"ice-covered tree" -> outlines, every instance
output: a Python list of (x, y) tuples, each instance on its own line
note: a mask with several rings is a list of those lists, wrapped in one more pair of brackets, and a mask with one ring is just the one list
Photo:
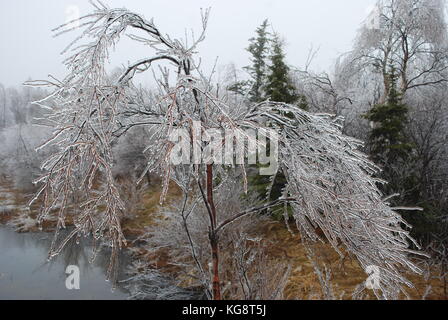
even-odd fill
[(388, 66), (393, 65), (399, 77), (400, 93), (405, 94), (408, 90), (424, 86), (440, 84), (447, 81), (446, 71), (448, 52), (448, 44), (446, 34), (445, 9), (445, 0), (384, 0), (377, 3), (378, 24), (371, 26), (365, 25), (359, 33), (355, 48), (349, 58), (352, 63), (357, 65), (360, 73), (366, 68), (372, 68), (380, 75), (383, 86), (380, 103), (384, 102), (390, 89), (390, 84), (388, 76)]
[[(165, 201), (171, 180), (183, 191), (184, 201), (177, 216), (189, 241), (191, 257), (196, 258), (195, 240), (188, 236), (193, 215), (206, 213), (206, 222), (201, 230), (209, 241), (212, 276), (204, 284), (211, 283), (210, 298), (221, 299), (220, 264), (220, 237), (243, 217), (279, 204), (292, 208), (292, 215), (302, 235), (312, 240), (320, 240), (316, 229), (320, 228), (331, 245), (340, 252), (343, 247), (356, 257), (362, 267), (376, 266), (381, 273), (375, 292), (379, 297), (394, 298), (403, 285), (412, 285), (403, 275), (403, 270), (421, 271), (409, 258), (409, 244), (412, 239), (402, 226), (406, 224), (377, 188), (377, 180), (372, 176), (378, 168), (358, 149), (363, 143), (341, 133), (340, 119), (326, 115), (309, 113), (292, 104), (270, 101), (249, 105), (230, 103), (197, 67), (197, 44), (205, 39), (203, 33), (190, 44), (163, 35), (154, 22), (125, 9), (110, 9), (99, 3), (94, 3), (95, 10), (80, 20), (81, 35), (75, 39), (65, 53), (70, 52), (65, 62), (69, 72), (63, 80), (34, 83), (54, 87), (53, 94), (38, 104), (52, 111), (48, 119), (54, 124), (54, 135), (41, 148), (52, 146), (57, 149), (43, 164), (46, 173), (36, 181), (41, 187), (35, 199), (42, 198), (45, 207), (39, 218), (40, 222), (52, 215), (58, 215), (57, 231), (63, 228), (67, 219), (67, 204), (73, 191), (82, 191), (78, 211), (73, 219), (74, 227), (69, 236), (60, 240), (57, 233), (49, 256), (56, 256), (70, 239), (89, 235), (109, 243), (113, 251), (111, 261), (115, 262), (117, 251), (127, 243), (121, 228), (120, 218), (125, 208), (113, 175), (114, 159), (111, 145), (121, 136), (140, 126), (148, 127), (147, 167), (141, 178), (149, 171), (158, 171), (163, 179), (161, 201)], [(183, 129), (193, 150), (207, 149), (212, 142), (198, 140), (195, 133), (227, 130), (235, 135), (229, 142), (252, 138), (245, 131), (249, 129), (267, 132), (268, 128), (278, 133), (278, 167), (285, 176), (287, 182), (280, 197), (273, 202), (259, 206), (241, 208), (240, 212), (221, 214), (215, 204), (215, 195), (221, 193), (221, 188), (228, 179), (240, 179), (243, 189), (247, 191), (245, 163), (229, 167), (221, 164), (213, 158), (176, 166), (170, 159), (178, 152), (171, 138), (175, 129)], [(110, 51), (125, 32), (130, 32), (130, 38), (147, 45), (155, 55), (130, 64), (115, 81), (107, 76), (106, 67)], [(148, 71), (152, 65), (159, 62), (165, 64), (158, 79), (158, 92), (149, 94), (132, 84), (135, 74)], [(203, 16), (204, 32), (209, 16), (207, 11)], [(55, 30), (60, 33), (69, 32), (62, 27)], [(198, 271), (205, 267), (197, 262)], [(174, 70), (174, 78), (170, 77), (170, 71)], [(201, 272), (207, 278), (208, 272)]]
[[(360, 116), (376, 105), (385, 103), (391, 86), (388, 74), (390, 65), (396, 69), (398, 90), (411, 109), (413, 103), (406, 101), (410, 93), (419, 91), (426, 87), (432, 87), (442, 89), (447, 80), (448, 44), (446, 34), (445, 1), (441, 0), (378, 0), (374, 13), (376, 22), (372, 24), (365, 23), (359, 30), (352, 50), (339, 58), (334, 74), (329, 77), (311, 77), (312, 83), (310, 90), (317, 89), (316, 92), (310, 91), (309, 95), (314, 96), (325, 103), (329, 99), (331, 104), (335, 104), (335, 111), (346, 118), (345, 132), (360, 138), (366, 139), (369, 131), (368, 123), (359, 121)], [(315, 104), (309, 96), (310, 104)]]
[[(346, 92), (351, 101), (343, 100), (338, 107), (343, 110), (340, 114), (346, 117), (345, 131), (359, 138), (368, 139), (371, 131), (377, 134), (381, 131), (385, 132), (387, 122), (390, 130), (400, 128), (400, 136), (407, 135), (416, 147), (411, 158), (406, 161), (395, 162), (390, 158), (383, 158), (383, 149), (371, 150), (372, 157), (377, 160), (383, 169), (382, 177), (391, 182), (386, 189), (400, 194), (402, 198), (395, 199), (401, 203), (416, 204), (429, 209), (420, 215), (430, 217), (436, 209), (425, 201), (428, 190), (441, 189), (427, 184), (429, 176), (438, 175), (444, 170), (440, 168), (430, 172), (421, 166), (430, 158), (435, 160), (440, 154), (439, 142), (443, 134), (435, 134), (436, 128), (444, 122), (443, 118), (432, 123), (421, 114), (433, 115), (440, 112), (440, 105), (433, 100), (446, 90), (448, 59), (448, 44), (446, 34), (446, 2), (438, 0), (383, 0), (377, 2), (375, 23), (361, 26), (353, 50), (342, 57), (332, 80), (338, 96), (342, 96)], [(402, 106), (406, 105), (407, 111), (397, 105), (387, 110), (391, 105), (388, 101), (390, 90), (395, 90)], [(362, 120), (361, 114), (376, 114), (371, 124), (374, 128), (370, 128), (368, 121)], [(409, 113), (406, 122), (399, 120), (396, 112), (400, 110), (404, 113)], [(388, 150), (400, 152), (404, 150), (406, 143)], [(326, 85), (317, 92), (331, 92), (330, 86)], [(411, 213), (409, 221), (413, 223), (418, 214)], [(395, 71), (394, 81), (390, 76), (391, 66)], [(415, 224), (416, 229), (427, 229)], [(393, 142), (387, 142), (388, 146), (394, 146)], [(432, 153), (434, 157), (428, 157), (427, 153)], [(321, 81), (315, 80), (321, 88)], [(382, 115), (383, 119), (375, 123)], [(426, 148), (421, 145), (425, 141)]]

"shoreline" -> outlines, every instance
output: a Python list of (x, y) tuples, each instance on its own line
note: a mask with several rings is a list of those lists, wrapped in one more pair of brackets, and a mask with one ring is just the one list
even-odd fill
[[(271, 260), (291, 263), (292, 271), (285, 292), (286, 299), (318, 299), (321, 295), (320, 280), (314, 269), (312, 262), (307, 258), (307, 254), (298, 234), (291, 234), (284, 223), (274, 221), (266, 225), (257, 226), (257, 233), (263, 235), (270, 244), (267, 252)], [(152, 187), (145, 191), (138, 210), (132, 217), (122, 218), (122, 230), (128, 242), (126, 249), (134, 261), (141, 263), (141, 272), (144, 268), (151, 268), (180, 283), (182, 289), (197, 291), (196, 287), (188, 287), (186, 279), (181, 277), (182, 270), (170, 260), (169, 253), (162, 250), (153, 253), (143, 247), (139, 240), (145, 233), (146, 228), (154, 227), (159, 214), (158, 198), (160, 194), (156, 188)], [(332, 288), (335, 294), (335, 299), (348, 300), (356, 285), (363, 282), (368, 277), (355, 260), (348, 255), (342, 259), (328, 244), (322, 243), (312, 244), (324, 264), (321, 269), (329, 267), (331, 271), (330, 279)], [(37, 224), (26, 220), (35, 218), (36, 213), (26, 213), (16, 209), (0, 211), (0, 225), (8, 225), (18, 232), (54, 232), (55, 222), (47, 222), (43, 224), (43, 229), (39, 230)], [(432, 279), (426, 279), (422, 276), (414, 275), (406, 277), (415, 284), (416, 289), (407, 290), (411, 299), (422, 299), (430, 285), (432, 291), (427, 298), (437, 300), (445, 300), (442, 280)], [(25, 198), (19, 191), (11, 188), (9, 194), (13, 194), (15, 203), (11, 205), (11, 199), (5, 200), (4, 194), (8, 188), (2, 179), (0, 183), (0, 209), (10, 206), (19, 208), (24, 205), (17, 202)], [(174, 193), (170, 197), (168, 204), (178, 196)], [(369, 294), (366, 298), (373, 300), (374, 296)], [(139, 272), (138, 267), (135, 272)]]

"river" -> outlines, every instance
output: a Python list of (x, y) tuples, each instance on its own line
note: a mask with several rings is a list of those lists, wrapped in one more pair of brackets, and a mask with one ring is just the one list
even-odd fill
[[(112, 290), (112, 284), (106, 281), (106, 272), (110, 256), (105, 252), (100, 252), (94, 263), (89, 263), (91, 247), (85, 243), (68, 245), (61, 254), (50, 262), (47, 261), (48, 250), (52, 239), (52, 234), (42, 233), (33, 233), (19, 234), (6, 227), (0, 227), (0, 300), (123, 300), (129, 297), (127, 290), (118, 285), (116, 290)], [(66, 286), (66, 280), (69, 275), (64, 272), (69, 265), (78, 266), (80, 283), (79, 289), (68, 290)], [(119, 278), (123, 276), (124, 267), (130, 259), (122, 252), (120, 259)]]
[[(87, 240), (83, 240), (78, 244), (74, 241), (68, 243), (60, 255), (48, 262), (47, 257), (53, 234), (47, 233), (17, 233), (8, 227), (0, 226), (0, 300), (123, 300), (127, 299), (148, 300), (193, 300), (204, 299), (203, 293), (178, 287), (173, 280), (155, 270), (146, 268), (145, 270), (131, 276), (126, 272), (133, 261), (126, 251), (122, 251), (119, 256), (118, 269), (118, 275), (114, 286), (106, 280), (106, 274), (109, 266), (110, 252), (104, 249), (99, 252), (94, 262), (90, 265), (89, 260), (92, 252), (92, 248)], [(76, 266), (79, 271), (79, 289), (67, 290), (66, 281), (71, 274), (66, 274), (67, 266)]]
[[(114, 291), (112, 283), (105, 281), (111, 253), (104, 249), (99, 252), (94, 262), (90, 265), (89, 261), (92, 252), (92, 248), (88, 239), (82, 239), (78, 245), (75, 240), (68, 243), (61, 254), (49, 262), (47, 261), (48, 253), (53, 237), (53, 233), (18, 233), (8, 227), (0, 225), (0, 300), (113, 300), (136, 299), (159, 300), (182, 300), (203, 299), (203, 293), (179, 288), (173, 280), (155, 270), (146, 267), (130, 268), (133, 263), (140, 263), (129, 256), (125, 250), (121, 251), (118, 260), (118, 274)], [(4, 186), (0, 185), (0, 215), (11, 210), (19, 212), (25, 212), (27, 207), (15, 201), (11, 186)], [(66, 281), (70, 274), (66, 274), (67, 266), (75, 266), (79, 269), (80, 289), (67, 290)], [(134, 272), (130, 276), (129, 271), (139, 270)]]

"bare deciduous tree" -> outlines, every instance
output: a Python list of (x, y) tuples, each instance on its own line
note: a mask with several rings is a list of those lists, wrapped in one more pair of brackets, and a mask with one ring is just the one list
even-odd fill
[(356, 49), (349, 56), (350, 63), (354, 63), (358, 66), (358, 70), (374, 68), (381, 76), (383, 87), (383, 92), (379, 102), (384, 102), (390, 89), (388, 78), (389, 66), (393, 65), (399, 74), (401, 81), (401, 90), (402, 94), (411, 89), (431, 85), (436, 85), (447, 81), (447, 68), (448, 46), (446, 35), (446, 25), (444, 16), (445, 2), (441, 0), (417, 0), (413, 1), (403, 0), (387, 0), (378, 2), (378, 26), (363, 26), (358, 37)]

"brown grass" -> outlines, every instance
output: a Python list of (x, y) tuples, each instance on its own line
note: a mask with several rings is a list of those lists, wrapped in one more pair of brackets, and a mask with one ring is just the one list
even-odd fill
[[(312, 265), (307, 256), (306, 251), (298, 234), (291, 234), (283, 223), (273, 222), (257, 226), (257, 231), (269, 244), (267, 253), (273, 261), (286, 261), (292, 265), (292, 272), (284, 294), (287, 299), (305, 299), (316, 298), (321, 295), (320, 285)], [(350, 299), (353, 291), (356, 286), (366, 280), (367, 276), (354, 258), (347, 255), (343, 260), (329, 244), (323, 243), (317, 243), (313, 245), (319, 260), (326, 264), (333, 271), (331, 280), (336, 298)], [(132, 218), (125, 218), (122, 224), (123, 230), (128, 238), (136, 238), (144, 233), (147, 227), (155, 227), (157, 220), (161, 217), (159, 204), (161, 192), (160, 185), (154, 185), (144, 194), (140, 207)], [(408, 277), (414, 284), (417, 289), (409, 289), (408, 293), (412, 299), (421, 299), (428, 285), (432, 285), (432, 293), (426, 298), (431, 299), (447, 299), (443, 293), (443, 282), (435, 279), (427, 281), (421, 276), (409, 273)], [(156, 256), (150, 255), (141, 248), (136, 247), (139, 257), (143, 257), (155, 267), (165, 272), (179, 276), (181, 273), (178, 268), (170, 263), (168, 252), (160, 251)], [(5, 190), (13, 194), (15, 204), (22, 204), (28, 201), (21, 192), (17, 190), (6, 180), (0, 178), (0, 183)], [(171, 184), (166, 204), (168, 206), (181, 196), (181, 192), (175, 184)], [(5, 224), (15, 216), (18, 212), (12, 211), (0, 214), (0, 223)], [(43, 230), (51, 230), (54, 226), (53, 222), (45, 222)], [(32, 213), (31, 217), (35, 218), (36, 213)], [(374, 298), (372, 293), (367, 298)], [(0, 203), (6, 199), (0, 198)]]
[[(130, 218), (123, 218), (122, 225), (123, 231), (127, 237), (134, 238), (142, 235), (147, 227), (155, 226), (157, 220), (161, 218), (160, 209), (161, 186), (158, 184), (150, 187), (150, 188), (144, 195), (142, 199), (141, 204), (135, 215)], [(164, 206), (168, 206), (181, 196), (181, 190), (175, 183), (171, 183), (169, 191)]]
[[(0, 177), (0, 183), (3, 191), (12, 195), (12, 198), (5, 198), (0, 196), (0, 205), (4, 201), (12, 201), (12, 205), (18, 206), (22, 205), (28, 201), (23, 194), (13, 186), (13, 184), (4, 177)], [(8, 211), (0, 213), (0, 224), (5, 224), (12, 220), (18, 213), (18, 209), (13, 209)], [(30, 214), (33, 218), (35, 217)]]
[[(283, 223), (273, 222), (258, 226), (257, 230), (269, 243), (267, 254), (275, 261), (288, 261), (292, 266), (292, 272), (284, 294), (287, 299), (309, 299), (321, 296), (321, 288), (313, 267), (307, 256), (305, 248), (298, 234), (291, 234)], [(331, 280), (336, 298), (350, 299), (355, 287), (366, 280), (367, 276), (358, 263), (356, 259), (347, 254), (343, 260), (329, 244), (323, 243), (315, 243), (313, 248), (321, 261), (331, 269), (332, 275)], [(159, 210), (160, 188), (156, 185), (144, 196), (143, 205), (135, 217), (124, 222), (124, 229), (131, 235), (141, 235), (145, 227), (154, 227), (157, 220), (160, 216)], [(408, 279), (412, 281), (417, 289), (406, 290), (412, 299), (421, 299), (428, 285), (432, 285), (432, 293), (426, 298), (431, 299), (444, 299), (442, 282), (434, 279), (427, 281), (421, 276), (413, 274), (407, 274)], [(145, 255), (143, 250), (140, 255), (152, 262), (152, 266), (174, 275), (180, 275), (178, 268), (170, 263), (168, 252), (159, 252), (157, 257)], [(181, 196), (180, 190), (173, 185), (168, 196), (168, 204)], [(373, 293), (368, 293), (366, 298), (375, 299)]]
[[(308, 260), (305, 247), (302, 243), (298, 234), (291, 234), (283, 223), (274, 223), (261, 227), (260, 232), (271, 242), (269, 254), (280, 259), (286, 259), (292, 266), (292, 273), (285, 291), (285, 297), (288, 299), (308, 299), (312, 296), (320, 296), (321, 290), (319, 282), (313, 268), (312, 263)], [(338, 254), (329, 244), (323, 243), (316, 243), (313, 246), (319, 260), (326, 264), (332, 270), (332, 276), (331, 280), (336, 298), (350, 299), (355, 287), (366, 280), (367, 276), (358, 263), (356, 259), (347, 254), (343, 260)], [(442, 281), (434, 279), (427, 281), (421, 276), (414, 274), (407, 274), (407, 278), (413, 283), (416, 288), (407, 290), (411, 299), (421, 299), (428, 285), (432, 285), (432, 292), (426, 299), (446, 299), (443, 293), (443, 285)], [(374, 299), (374, 294), (370, 292), (367, 298)]]

